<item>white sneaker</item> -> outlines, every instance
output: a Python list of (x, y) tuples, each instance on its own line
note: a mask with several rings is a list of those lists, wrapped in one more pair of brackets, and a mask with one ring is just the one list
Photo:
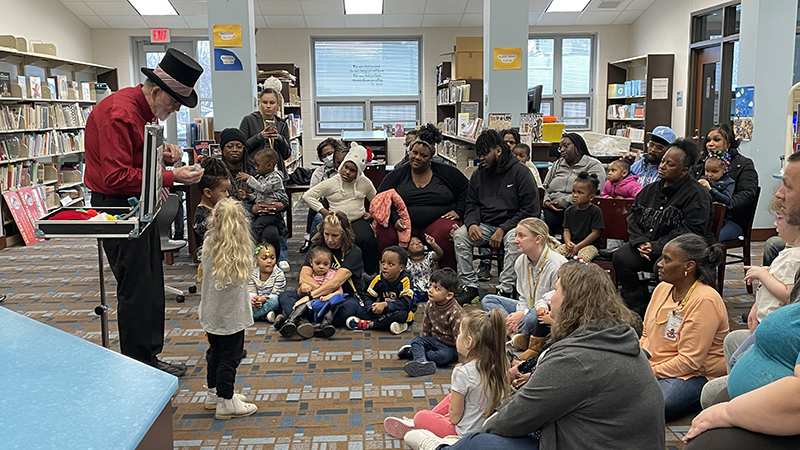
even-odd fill
[(257, 406), (251, 403), (247, 403), (243, 401), (235, 395), (232, 399), (228, 399), (218, 398), (216, 409), (215, 418), (221, 420), (225, 420), (233, 418), (250, 416), (257, 411)]
[(402, 333), (408, 330), (408, 324), (406, 323), (394, 322), (390, 324), (390, 330), (392, 333), (397, 335)]
[(266, 320), (270, 323), (274, 323), (276, 318), (276, 313), (273, 311), (269, 311), (266, 316)]
[[(213, 389), (208, 389), (206, 398), (204, 404), (205, 409), (212, 410), (216, 409), (217, 402), (218, 398), (216, 388), (211, 388)], [(238, 397), (240, 401), (245, 401), (246, 397), (242, 394), (234, 394), (234, 397)]]
[(386, 433), (398, 439), (403, 439), (408, 432), (415, 429), (414, 421), (405, 417), (401, 419), (396, 417), (387, 417), (384, 421), (384, 428)]
[(278, 263), (278, 266), (282, 271), (287, 272), (290, 270), (290, 265), (288, 262), (288, 261), (283, 260)]
[(404, 443), (412, 449), (415, 450), (437, 450), (440, 445), (452, 445), (460, 439), (458, 436), (448, 436), (444, 438), (440, 438), (430, 431), (423, 429), (413, 429), (415, 430), (408, 431), (404, 438)]

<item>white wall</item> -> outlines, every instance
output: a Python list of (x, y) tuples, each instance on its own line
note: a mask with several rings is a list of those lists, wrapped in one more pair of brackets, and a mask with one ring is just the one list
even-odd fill
[(58, 0), (26, 0), (12, 2), (2, 2), (0, 17), (0, 34), (7, 34), (26, 38), (29, 44), (33, 41), (41, 41), (55, 44), (58, 56), (64, 58), (87, 62), (100, 63), (93, 60), (93, 41), (90, 29)]
[(689, 103), (686, 98), (688, 83), (690, 32), (690, 18), (692, 12), (704, 9), (724, 3), (720, 0), (664, 0), (654, 2), (630, 27), (630, 43), (632, 56), (636, 56), (655, 53), (674, 54), (675, 58), (673, 78), (673, 93), (672, 97), (674, 102), (678, 91), (683, 91), (684, 95), (683, 106), (677, 107), (673, 103), (672, 116), (672, 128), (678, 136), (690, 135), (694, 130), (686, 130), (686, 105)]

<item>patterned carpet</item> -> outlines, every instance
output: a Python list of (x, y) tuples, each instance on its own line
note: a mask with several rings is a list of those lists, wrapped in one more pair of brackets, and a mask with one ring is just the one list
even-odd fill
[[(207, 340), (197, 321), (198, 295), (186, 295), (186, 303), (177, 303), (174, 296), (167, 296), (167, 331), (163, 359), (185, 362), (190, 367), (173, 401), (174, 448), (182, 450), (351, 450), (402, 448), (402, 443), (384, 433), (382, 422), (388, 415), (411, 416), (419, 409), (432, 407), (449, 392), (450, 369), (440, 370), (434, 376), (412, 379), (406, 377), (395, 351), (421, 333), (421, 314), (409, 332), (397, 336), (384, 332), (356, 332), (341, 329), (332, 339), (284, 340), (265, 322), (258, 322), (246, 332), (247, 357), (238, 369), (236, 387), (260, 408), (252, 417), (223, 421), (215, 420), (213, 412), (203, 409)], [(92, 311), (99, 302), (96, 243), (90, 239), (54, 239), (29, 247), (15, 247), (0, 251), (0, 290), (8, 296), (2, 306), (95, 343), (100, 343), (100, 320)], [(725, 297), (733, 327), (741, 328), (741, 313), (748, 310), (753, 299), (743, 287), (741, 266), (728, 266)], [(174, 265), (164, 267), (167, 284), (193, 282), (197, 270), (185, 249), (176, 255)], [(305, 224), (305, 210), (299, 207), (296, 212), (294, 239), (290, 239), (291, 285), (303, 256), (297, 251)], [(118, 351), (115, 303), (113, 297), (115, 287), (110, 268), (104, 268), (110, 305), (111, 347)], [(667, 450), (683, 449), (680, 438), (687, 430), (691, 417), (667, 425)], [(761, 244), (754, 251), (754, 261), (760, 261)], [(489, 292), (492, 282), (484, 284), (484, 291)]]

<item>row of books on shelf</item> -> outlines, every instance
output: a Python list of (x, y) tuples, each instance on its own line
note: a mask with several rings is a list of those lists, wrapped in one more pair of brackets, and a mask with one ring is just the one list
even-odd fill
[(50, 128), (65, 128), (84, 127), (93, 106), (81, 106), (76, 103), (72, 104), (20, 104), (6, 105), (0, 104), (0, 131), (13, 131), (38, 130)]
[(446, 104), (460, 102), (466, 102), (470, 100), (471, 86), (462, 80), (450, 82), (448, 87), (444, 87), (437, 90), (437, 104)]
[(71, 100), (96, 101), (95, 82), (79, 82), (69, 80), (63, 75), (42, 79), (36, 76), (20, 76), (12, 77), (9, 72), (0, 72), (0, 97), (12, 97), (35, 100)]
[(214, 122), (213, 117), (202, 117), (204, 118), (193, 119), (195, 120), (187, 125), (187, 133), (186, 135), (188, 148), (195, 148), (195, 143), (198, 141), (214, 141)]
[(607, 111), (607, 119), (640, 119), (644, 118), (644, 113), (645, 103), (632, 103), (630, 104), (613, 104), (608, 106)]
[(285, 116), (285, 120), (290, 132), (290, 136), (293, 137), (297, 136), (301, 134), (303, 130), (303, 125), (302, 120), (299, 114), (289, 114)]
[(46, 184), (56, 189), (70, 189), (82, 183), (83, 176), (81, 168), (71, 164), (60, 165), (53, 163), (40, 163), (36, 161), (27, 161), (0, 167), (0, 191), (11, 191), (31, 186), (42, 185)]
[(22, 136), (9, 136), (0, 138), (0, 162), (23, 158), (32, 158), (65, 154), (84, 151), (85, 147), (85, 138), (84, 129), (67, 131), (49, 131), (44, 133), (26, 134)]
[(646, 87), (647, 85), (646, 80), (629, 80), (622, 83), (608, 85), (608, 98), (634, 97), (637, 96), (646, 96)]
[(470, 113), (458, 113), (456, 118), (445, 118), (443, 122), (443, 133), (451, 135), (474, 139), (479, 135), (482, 129), (483, 119), (479, 117), (476, 117), (470, 120)]
[(440, 145), (436, 152), (454, 165), (458, 167), (462, 167), (468, 165), (475, 157), (475, 151), (469, 145), (455, 141), (447, 140), (445, 139)]
[(442, 65), (438, 65), (436, 68), (436, 84), (438, 85), (442, 84), (448, 80), (449, 80), (450, 75), (448, 74), (444, 74), (442, 69), (443, 69)]
[(644, 129), (633, 127), (620, 125), (616, 127), (607, 129), (607, 134), (612, 135), (630, 138), (632, 143), (643, 143), (645, 133)]

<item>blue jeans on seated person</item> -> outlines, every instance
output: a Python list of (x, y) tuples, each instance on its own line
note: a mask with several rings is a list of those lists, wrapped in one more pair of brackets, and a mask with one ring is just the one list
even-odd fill
[[(483, 297), (481, 301), (483, 310), (489, 312), (494, 309), (500, 309), (509, 314), (517, 312), (518, 301), (516, 300), (496, 295), (489, 294)], [(535, 335), (535, 329), (538, 324), (538, 318), (534, 310), (529, 309), (522, 318), (518, 327), (518, 333), (528, 335)]]
[(662, 390), (665, 402), (665, 418), (667, 422), (680, 418), (690, 413), (696, 412), (700, 410), (700, 397), (703, 387), (708, 381), (706, 377), (697, 376), (685, 380), (678, 378), (659, 379), (658, 382)]
[(458, 361), (458, 353), (455, 347), (448, 346), (435, 338), (427, 336), (417, 336), (411, 342), (411, 350), (413, 360), (421, 362), (430, 361), (434, 362), (438, 367), (442, 367)]
[(742, 234), (742, 229), (739, 225), (734, 222), (729, 220), (725, 220), (720, 230), (718, 242), (722, 242), (732, 240), (737, 240)]
[(269, 298), (263, 303), (261, 307), (257, 308), (253, 308), (253, 316), (254, 320), (257, 320), (263, 318), (271, 311), (273, 311), (277, 313), (281, 313), (280, 303), (279, 305), (278, 296)]
[(439, 446), (438, 450), (479, 450), (492, 449), (515, 450), (539, 450), (539, 439), (535, 437), (531, 436), (516, 438), (505, 437), (488, 433), (471, 433), (462, 436), (460, 440), (454, 444), (449, 446), (445, 445)]
[(428, 301), (428, 296), (427, 292), (419, 291), (414, 290), (414, 296), (413, 294), (414, 302), (417, 303), (424, 303)]
[(772, 236), (766, 240), (764, 244), (762, 266), (770, 266), (775, 258), (778, 256), (779, 252), (786, 248), (786, 244), (781, 237), (777, 236)]

